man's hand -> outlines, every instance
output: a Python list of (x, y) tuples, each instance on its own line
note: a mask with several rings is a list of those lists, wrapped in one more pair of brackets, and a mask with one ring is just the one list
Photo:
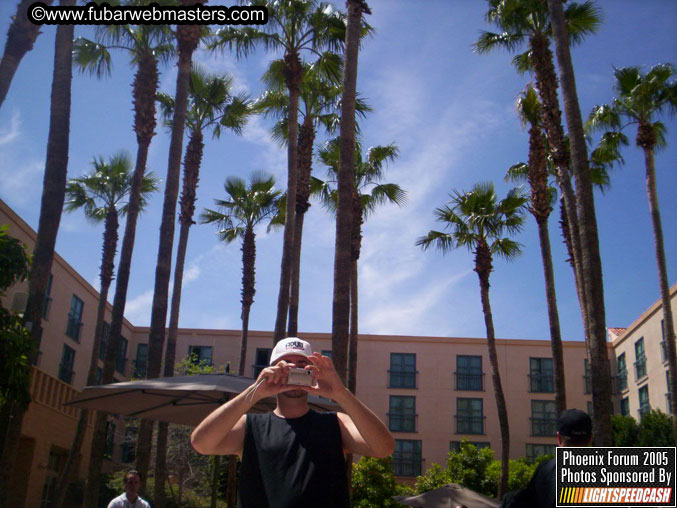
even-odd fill
[(314, 372), (316, 383), (314, 386), (300, 386), (296, 387), (314, 395), (318, 395), (323, 397), (332, 399), (336, 401), (337, 396), (345, 390), (344, 386), (339, 376), (336, 371), (332, 361), (329, 357), (314, 351), (313, 355), (307, 358), (312, 363), (304, 368)]
[(255, 388), (251, 395), (251, 402), (255, 403), (265, 398), (273, 396), (286, 391), (297, 390), (298, 386), (287, 384), (288, 373), (291, 369), (296, 367), (295, 363), (291, 363), (281, 359), (276, 365), (268, 367), (262, 370), (255, 384)]

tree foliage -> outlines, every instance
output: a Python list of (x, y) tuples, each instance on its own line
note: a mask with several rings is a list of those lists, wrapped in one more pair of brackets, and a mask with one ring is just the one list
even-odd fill
[(652, 447), (657, 446), (668, 447), (675, 446), (675, 442), (672, 436), (672, 417), (659, 410), (652, 410), (643, 416), (639, 424), (632, 416), (614, 415), (611, 419), (613, 431), (614, 446), (630, 447), (634, 446), (647, 447)]
[(412, 489), (397, 482), (391, 468), (392, 457), (384, 458), (363, 457), (353, 466), (352, 481), (353, 492), (352, 497), (352, 508), (396, 508), (402, 505), (393, 500), (391, 496), (402, 495), (413, 495)]

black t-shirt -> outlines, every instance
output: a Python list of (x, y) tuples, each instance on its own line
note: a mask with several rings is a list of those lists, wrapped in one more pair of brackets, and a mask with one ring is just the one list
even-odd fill
[(528, 485), (523, 489), (509, 494), (505, 496), (501, 505), (502, 508), (555, 508), (556, 504), (556, 468), (555, 459), (542, 463), (538, 466)]
[(281, 418), (272, 413), (247, 415), (240, 476), (238, 508), (314, 508), (320, 506), (324, 508), (349, 508), (349, 495), (346, 472), (346, 463), (342, 448), (342, 440), (337, 415), (333, 413), (320, 413), (311, 410), (300, 418)]

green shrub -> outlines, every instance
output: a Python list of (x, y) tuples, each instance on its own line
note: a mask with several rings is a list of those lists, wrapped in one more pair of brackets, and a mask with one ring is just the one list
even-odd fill
[(647, 447), (652, 446), (670, 447), (675, 446), (675, 442), (672, 429), (672, 417), (659, 410), (653, 410), (643, 416), (640, 422), (637, 442), (637, 446)]
[(392, 458), (379, 459), (371, 457), (363, 457), (353, 466), (352, 483), (352, 508), (399, 508), (400, 504), (392, 500), (392, 496), (413, 494), (412, 489), (397, 482), (391, 468)]
[(630, 416), (625, 416), (618, 414), (611, 416), (611, 418), (614, 446), (625, 447), (637, 446), (639, 428), (635, 419)]

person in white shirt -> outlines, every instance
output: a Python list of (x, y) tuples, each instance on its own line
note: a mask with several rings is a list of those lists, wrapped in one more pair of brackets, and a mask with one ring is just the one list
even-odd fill
[(134, 470), (130, 470), (125, 475), (123, 481), (125, 489), (125, 493), (115, 498), (108, 503), (108, 508), (150, 508), (150, 504), (141, 498), (138, 494), (140, 488), (141, 482), (140, 476), (138, 472)]

